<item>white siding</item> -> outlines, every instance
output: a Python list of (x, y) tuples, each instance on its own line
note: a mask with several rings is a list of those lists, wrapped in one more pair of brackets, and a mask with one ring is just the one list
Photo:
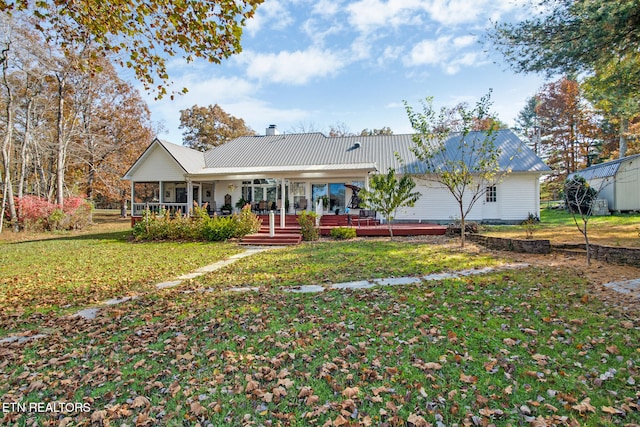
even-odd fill
[(540, 203), (538, 194), (539, 179), (537, 175), (527, 174), (518, 174), (512, 173), (506, 177), (504, 181), (499, 184), (498, 195), (498, 202), (500, 206), (501, 221), (521, 221), (527, 218), (530, 213), (538, 216)]
[[(539, 179), (537, 174), (509, 174), (502, 183), (497, 184), (497, 202), (488, 207), (483, 196), (478, 200), (466, 218), (473, 221), (483, 221), (487, 220), (502, 221), (521, 221), (527, 218), (529, 213), (539, 215)], [(414, 207), (399, 210), (396, 216), (396, 220), (411, 221), (449, 222), (460, 218), (458, 203), (447, 189), (435, 183), (419, 183), (414, 191), (419, 191), (423, 194)], [(467, 199), (465, 205), (469, 204)]]
[(636, 158), (622, 163), (616, 176), (615, 193), (615, 198), (614, 205), (608, 207), (612, 210), (640, 210), (640, 159)]
[(425, 184), (419, 182), (414, 190), (423, 194), (413, 208), (407, 208), (399, 209), (395, 219), (405, 221), (432, 221), (447, 222), (459, 217), (459, 209), (457, 203), (449, 191), (445, 188), (438, 184), (432, 183)]
[(141, 160), (138, 166), (131, 175), (133, 181), (139, 182), (152, 181), (184, 181), (184, 171), (170, 155), (159, 144), (155, 144), (146, 154), (144, 159)]

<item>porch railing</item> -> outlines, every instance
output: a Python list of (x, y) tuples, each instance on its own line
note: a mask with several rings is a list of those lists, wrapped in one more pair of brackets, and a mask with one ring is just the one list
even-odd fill
[(181, 214), (184, 215), (188, 213), (188, 203), (157, 203), (147, 202), (145, 203), (133, 203), (133, 209), (132, 216), (142, 216), (145, 210), (148, 209), (154, 213), (159, 213), (162, 209), (172, 214), (176, 214), (179, 210)]

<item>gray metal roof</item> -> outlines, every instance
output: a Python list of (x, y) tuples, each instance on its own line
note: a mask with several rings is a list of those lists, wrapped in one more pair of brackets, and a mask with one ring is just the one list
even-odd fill
[(621, 164), (625, 161), (640, 157), (640, 154), (633, 155), (594, 165), (579, 171), (577, 171), (568, 175), (568, 179), (570, 179), (576, 175), (582, 177), (586, 180), (597, 179), (615, 176), (619, 169)]
[[(408, 169), (414, 172), (424, 172), (424, 167), (411, 150), (414, 145), (413, 135), (391, 135), (336, 137), (327, 137), (321, 133), (291, 134), (268, 136), (248, 136), (238, 138), (207, 151), (204, 155), (207, 170), (211, 172), (233, 168), (263, 168), (272, 170), (280, 168), (290, 169), (295, 166), (330, 165), (340, 168), (339, 165), (372, 164), (377, 165), (377, 170), (386, 172), (390, 166), (399, 171)], [(551, 170), (511, 130), (501, 130), (496, 133), (495, 145), (502, 149), (500, 165), (503, 170), (509, 168), (514, 172), (547, 172)], [(447, 152), (456, 152), (459, 145), (460, 136), (453, 136), (446, 142)], [(467, 141), (480, 140), (484, 137), (484, 132), (472, 132), (467, 137)]]

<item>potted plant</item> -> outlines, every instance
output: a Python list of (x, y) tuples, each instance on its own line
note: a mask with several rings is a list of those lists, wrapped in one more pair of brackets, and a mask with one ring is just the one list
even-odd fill
[(329, 209), (329, 198), (327, 195), (323, 195), (318, 199), (322, 200), (323, 208), (324, 211), (328, 211)]
[(238, 208), (240, 211), (246, 204), (250, 203), (247, 201), (242, 197), (236, 202), (235, 207)]

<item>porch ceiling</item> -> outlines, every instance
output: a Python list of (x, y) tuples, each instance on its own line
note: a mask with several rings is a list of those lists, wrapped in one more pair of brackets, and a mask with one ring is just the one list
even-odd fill
[(217, 180), (226, 179), (230, 180), (252, 178), (302, 178), (309, 179), (314, 178), (337, 177), (347, 177), (355, 175), (362, 176), (364, 173), (377, 171), (376, 163), (357, 163), (355, 164), (321, 165), (273, 166), (263, 167), (241, 167), (219, 168), (206, 168), (201, 170), (196, 173), (188, 174), (191, 179), (202, 180), (213, 179)]

